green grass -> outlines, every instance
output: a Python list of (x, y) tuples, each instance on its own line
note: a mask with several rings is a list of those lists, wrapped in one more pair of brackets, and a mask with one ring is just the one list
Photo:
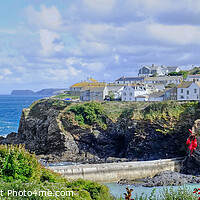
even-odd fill
[(59, 94), (55, 96), (52, 97), (55, 98), (65, 99), (68, 98), (75, 99), (79, 99), (79, 96), (73, 96), (66, 94)]

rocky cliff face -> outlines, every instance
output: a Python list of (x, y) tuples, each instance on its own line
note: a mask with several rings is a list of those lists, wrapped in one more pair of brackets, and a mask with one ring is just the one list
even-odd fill
[[(8, 135), (6, 139), (0, 138), (1, 143), (21, 143), (25, 144), (26, 148), (36, 153), (41, 158), (48, 160), (49, 162), (66, 161), (90, 163), (137, 160), (148, 160), (169, 158), (186, 156), (185, 142), (188, 135), (188, 130), (192, 125), (193, 121), (198, 118), (197, 114), (199, 110), (198, 105), (195, 105), (194, 113), (184, 111), (177, 117), (169, 115), (161, 118), (156, 115), (154, 119), (134, 117), (136, 110), (128, 113), (122, 113), (114, 119), (107, 115), (105, 117), (106, 128), (101, 126), (97, 122), (91, 125), (81, 126), (75, 119), (75, 115), (69, 111), (70, 105), (66, 101), (50, 100), (41, 100), (35, 103), (28, 108), (23, 110), (19, 127), (18, 132)], [(148, 112), (149, 106), (154, 104), (147, 104), (143, 103), (140, 112), (144, 115)], [(167, 111), (169, 105), (163, 105)], [(113, 102), (107, 102), (104, 106), (108, 104)], [(161, 112), (159, 110), (155, 112)]]

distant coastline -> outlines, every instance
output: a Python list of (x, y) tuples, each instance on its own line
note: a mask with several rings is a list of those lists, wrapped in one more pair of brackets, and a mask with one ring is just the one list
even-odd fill
[(65, 91), (67, 91), (67, 89), (59, 88), (51, 88), (47, 89), (43, 89), (39, 91), (35, 92), (31, 90), (12, 90), (11, 95), (48, 95), (46, 96), (50, 95), (54, 95), (62, 93)]

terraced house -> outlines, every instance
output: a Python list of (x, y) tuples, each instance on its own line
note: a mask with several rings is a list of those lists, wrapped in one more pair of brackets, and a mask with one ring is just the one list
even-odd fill
[(144, 83), (149, 87), (152, 86), (157, 87), (155, 88), (159, 91), (164, 91), (166, 85), (174, 83), (173, 84), (177, 85), (183, 80), (182, 76), (160, 76), (158, 77), (147, 77), (144, 79)]
[(122, 92), (122, 96), (121, 100), (124, 101), (136, 101), (137, 96), (139, 98), (140, 96), (140, 99), (142, 95), (142, 97), (146, 95), (147, 95), (147, 91), (145, 87), (143, 86), (145, 85), (134, 85), (130, 86), (126, 86), (123, 90)]
[(184, 101), (199, 100), (200, 98), (200, 82), (198, 81), (192, 80), (194, 81), (184, 81), (179, 84), (177, 88), (177, 100), (180, 101)]

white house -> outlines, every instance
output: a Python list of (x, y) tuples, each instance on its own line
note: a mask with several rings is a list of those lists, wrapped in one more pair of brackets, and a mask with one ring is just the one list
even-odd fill
[(143, 95), (141, 96), (137, 96), (135, 97), (135, 101), (148, 101), (149, 97), (149, 95)]
[(144, 85), (136, 85), (132, 86), (127, 86), (123, 89), (122, 93), (122, 97), (121, 100), (124, 101), (136, 101), (135, 97), (140, 96), (146, 95), (147, 93), (146, 89)]
[(144, 83), (145, 83), (147, 87), (153, 86), (159, 91), (164, 91), (166, 85), (174, 83), (173, 84), (177, 85), (183, 80), (182, 76), (161, 76), (159, 77), (147, 77), (144, 79)]
[(164, 99), (164, 92), (153, 92), (155, 93), (151, 93), (149, 96), (148, 102), (149, 101), (163, 101)]
[(103, 86), (105, 87), (85, 87), (81, 89), (80, 94), (80, 100), (83, 101), (93, 101), (91, 100), (100, 101), (104, 101), (104, 100), (106, 96), (107, 94), (108, 96), (108, 91), (107, 86)]
[(162, 65), (160, 66), (155, 66), (153, 63), (152, 66), (142, 66), (139, 70), (138, 76), (141, 77), (148, 77), (154, 75), (152, 74), (157, 74), (159, 76), (163, 76), (167, 74), (168, 72), (167, 68), (166, 67)]
[(118, 100), (121, 99), (122, 92), (125, 86), (122, 84), (115, 84), (111, 83), (107, 85), (108, 93), (109, 95), (112, 94), (114, 95), (114, 99)]
[(177, 66), (168, 66), (166, 67), (168, 71), (168, 73), (173, 72), (180, 72), (180, 68)]
[(200, 74), (195, 74), (197, 75), (188, 75), (186, 79), (186, 81), (193, 81), (195, 78), (196, 81), (200, 81)]
[(166, 75), (171, 72), (179, 72), (180, 70), (178, 66), (168, 66), (160, 65), (162, 66), (157, 66), (153, 64), (151, 65), (153, 66), (142, 66), (139, 70), (138, 76), (141, 77), (146, 77), (146, 76), (148, 77), (154, 75), (152, 74), (157, 74), (158, 76), (162, 76)]
[(200, 82), (198, 82), (194, 80), (195, 81), (184, 81), (179, 84), (177, 88), (177, 100), (182, 101), (187, 100), (185, 101), (194, 100), (199, 100), (200, 98), (199, 99), (200, 93)]

